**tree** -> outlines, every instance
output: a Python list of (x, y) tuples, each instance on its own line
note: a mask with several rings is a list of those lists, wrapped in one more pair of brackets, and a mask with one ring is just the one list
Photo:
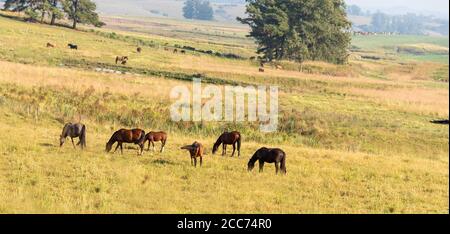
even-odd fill
[(350, 32), (351, 24), (346, 17), (344, 0), (247, 0), (246, 12), (248, 16), (247, 18), (237, 18), (241, 23), (249, 25), (251, 29), (249, 36), (255, 38), (258, 45), (257, 53), (262, 53), (267, 61), (286, 59), (293, 60), (301, 63), (306, 60), (321, 60), (341, 64), (347, 61), (348, 54), (347, 50), (350, 44)]
[(209, 1), (197, 0), (187, 0), (184, 5), (183, 10), (183, 16), (188, 19), (210, 20), (212, 20), (214, 15), (214, 12), (212, 7), (211, 6)]
[(63, 8), (69, 19), (72, 20), (72, 29), (76, 29), (78, 23), (89, 24), (93, 25), (97, 27), (100, 27), (104, 25), (104, 23), (100, 21), (97, 13), (95, 12), (96, 8), (96, 4), (90, 0), (65, 0), (63, 3)]

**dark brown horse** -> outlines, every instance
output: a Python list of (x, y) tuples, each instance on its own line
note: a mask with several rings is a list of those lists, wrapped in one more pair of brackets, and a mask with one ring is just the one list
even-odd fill
[(276, 148), (271, 149), (269, 148), (263, 147), (256, 151), (248, 163), (248, 171), (251, 171), (254, 167), (256, 161), (259, 161), (259, 172), (263, 172), (264, 163), (275, 163), (276, 173), (277, 175), (279, 170), (285, 174), (287, 173), (286, 166), (286, 156), (285, 152), (280, 149)]
[(48, 42), (46, 45), (47, 48), (54, 48), (55, 46), (55, 45)]
[(75, 44), (73, 44), (69, 43), (68, 46), (70, 49), (78, 50), (78, 46)]
[(150, 132), (145, 136), (144, 145), (146, 141), (150, 141), (148, 143), (148, 149), (146, 150), (150, 150), (150, 144), (152, 144), (153, 150), (154, 152), (155, 148), (154, 142), (158, 142), (160, 141), (162, 143), (160, 151), (162, 153), (164, 150), (167, 138), (167, 133), (166, 133), (162, 131), (158, 132)]
[(117, 150), (119, 146), (122, 154), (123, 154), (123, 149), (122, 144), (125, 143), (132, 143), (137, 144), (140, 148), (140, 152), (138, 149), (138, 155), (142, 155), (143, 149), (144, 149), (145, 131), (144, 131), (140, 129), (134, 129), (130, 130), (126, 129), (120, 129), (113, 134), (108, 142), (107, 141), (106, 148), (106, 152), (110, 152), (112, 148), (113, 144), (117, 142), (117, 145), (115, 149), (114, 154)]
[(197, 157), (201, 158), (200, 159), (200, 166), (202, 166), (202, 159), (204, 151), (204, 148), (202, 144), (196, 141), (191, 145), (187, 145), (180, 148), (186, 150), (188, 150), (190, 153), (191, 161), (191, 165), (195, 166), (196, 168), (197, 162)]
[(226, 154), (226, 145), (233, 145), (233, 151), (231, 156), (233, 157), (236, 150), (236, 144), (237, 146), (238, 153), (238, 157), (240, 156), (241, 140), (241, 135), (238, 131), (235, 131), (231, 132), (224, 132), (217, 140), (213, 147), (212, 153), (214, 154), (217, 152), (218, 148), (223, 143), (223, 147), (222, 156)]
[(138, 53), (141, 53), (142, 52), (142, 48), (141, 47), (137, 47), (137, 49), (136, 49)]

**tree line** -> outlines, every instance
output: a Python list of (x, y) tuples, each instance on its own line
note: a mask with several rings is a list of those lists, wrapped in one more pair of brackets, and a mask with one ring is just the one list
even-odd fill
[(57, 20), (67, 19), (72, 22), (71, 28), (76, 29), (78, 23), (93, 25), (100, 28), (104, 23), (100, 21), (98, 14), (96, 12), (96, 4), (90, 0), (6, 0), (4, 4), (4, 9), (19, 12), (23, 12), (28, 16), (28, 20), (44, 22), (46, 17), (50, 18), (50, 24), (55, 25)]

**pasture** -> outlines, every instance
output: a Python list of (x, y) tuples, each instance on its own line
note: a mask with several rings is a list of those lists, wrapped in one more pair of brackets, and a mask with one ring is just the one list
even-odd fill
[[(395, 35), (389, 42), (378, 38), (355, 39), (354, 43), (360, 50), (352, 54), (349, 64), (340, 66), (308, 61), (300, 72), (298, 64), (282, 61), (283, 71), (267, 66), (264, 73), (258, 72), (258, 63), (247, 59), (232, 59), (191, 51), (183, 55), (164, 50), (180, 45), (242, 55), (247, 58), (253, 54), (254, 48), (241, 26), (226, 26), (214, 37), (195, 32), (213, 29), (219, 32), (222, 27), (198, 24), (193, 29), (175, 20), (163, 21), (172, 28), (184, 28), (190, 34), (182, 33), (174, 37), (157, 27), (148, 30), (126, 27), (131, 19), (116, 17), (116, 23), (100, 30), (88, 28), (78, 31), (38, 24), (26, 23), (0, 16), (0, 148), (0, 213), (322, 213), (448, 213), (449, 189), (448, 125), (436, 125), (428, 122), (434, 119), (449, 119), (448, 61), (410, 58), (386, 53), (399, 40), (398, 46), (426, 43), (448, 48), (448, 38), (401, 39)], [(170, 91), (176, 85), (191, 87), (191, 80), (200, 73), (205, 84), (279, 85), (280, 89), (279, 133), (262, 134), (257, 123), (175, 123), (169, 119)], [(120, 128), (135, 128), (157, 131), (162, 130), (169, 134), (164, 153), (144, 151), (143, 156), (137, 156), (137, 145), (125, 145), (124, 155), (104, 153), (105, 145), (112, 133)], [(283, 148), (287, 155), (287, 175), (275, 175), (274, 165), (266, 164), (264, 173), (247, 172), (247, 161), (260, 146)], [(240, 158), (229, 157), (211, 154), (213, 144), (224, 129), (240, 131), (243, 138)], [(87, 127), (87, 147), (86, 151), (74, 150), (68, 141), (63, 148), (59, 148), (59, 136), (65, 122), (81, 120)], [(207, 148), (202, 167), (191, 167), (189, 153), (179, 148), (197, 140)], [(129, 56), (125, 66), (115, 64), (115, 56)], [(79, 50), (69, 50), (67, 43), (77, 43)], [(136, 46), (142, 47), (142, 53), (136, 53)], [(56, 48), (45, 48), (49, 41)], [(370, 55), (382, 58), (375, 61)]]

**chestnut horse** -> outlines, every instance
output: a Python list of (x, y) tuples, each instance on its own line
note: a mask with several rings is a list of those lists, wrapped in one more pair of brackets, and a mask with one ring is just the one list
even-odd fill
[(202, 158), (204, 150), (204, 148), (202, 144), (196, 141), (191, 145), (187, 145), (180, 148), (186, 150), (188, 150), (190, 153), (191, 161), (191, 165), (195, 166), (196, 168), (197, 162), (197, 157), (200, 157), (200, 166), (202, 166)]
[(122, 144), (125, 143), (132, 143), (137, 144), (140, 148), (140, 153), (138, 149), (138, 155), (142, 155), (144, 147), (145, 133), (146, 132), (140, 129), (134, 129), (130, 130), (126, 129), (120, 129), (113, 134), (108, 142), (107, 141), (106, 148), (106, 152), (110, 152), (112, 148), (113, 144), (117, 142), (117, 145), (115, 149), (114, 154), (117, 150), (119, 146), (122, 154), (123, 154), (123, 149)]
[(254, 167), (256, 161), (259, 161), (259, 172), (263, 171), (264, 164), (265, 162), (270, 163), (275, 163), (276, 173), (277, 175), (280, 168), (282, 173), (286, 174), (287, 173), (286, 166), (286, 156), (285, 152), (280, 149), (276, 148), (272, 149), (264, 147), (256, 151), (248, 163), (248, 171), (251, 171)]
[(166, 133), (162, 131), (159, 132), (149, 132), (145, 137), (144, 144), (144, 146), (146, 141), (150, 141), (148, 143), (148, 149), (146, 150), (150, 150), (150, 144), (152, 144), (153, 150), (154, 152), (155, 148), (154, 142), (158, 142), (160, 141), (162, 143), (160, 151), (162, 153), (164, 150), (167, 138), (167, 133)]
[(236, 149), (236, 145), (237, 143), (238, 157), (240, 156), (241, 140), (241, 135), (238, 131), (234, 131), (232, 132), (224, 132), (217, 140), (213, 147), (212, 153), (214, 154), (217, 152), (218, 148), (223, 143), (223, 147), (222, 156), (226, 154), (226, 145), (233, 145), (233, 151), (231, 157), (233, 157)]

